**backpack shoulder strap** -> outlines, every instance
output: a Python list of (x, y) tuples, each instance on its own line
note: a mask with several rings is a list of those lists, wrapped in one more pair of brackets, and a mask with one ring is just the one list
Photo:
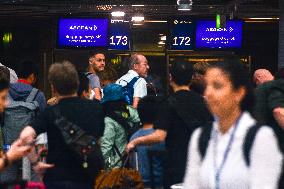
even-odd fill
[(88, 77), (93, 74), (90, 72), (86, 72), (83, 74), (87, 77)]
[(128, 88), (129, 87), (133, 87), (134, 85), (140, 77), (141, 76), (137, 76), (133, 78), (127, 83)]
[(30, 102), (34, 101), (34, 100), (36, 97), (39, 91), (38, 89), (34, 88), (33, 88), (30, 93), (26, 100), (26, 102)]
[(251, 149), (253, 145), (256, 135), (258, 131), (261, 127), (262, 125), (260, 123), (256, 123), (255, 125), (249, 128), (245, 137), (245, 139), (243, 145), (243, 155), (247, 166), (250, 166), (250, 155)]
[(202, 127), (201, 130), (201, 131), (198, 142), (198, 149), (202, 160), (203, 160), (206, 154), (206, 152), (210, 138), (212, 129), (213, 127), (211, 123), (211, 126), (207, 125), (206, 127)]

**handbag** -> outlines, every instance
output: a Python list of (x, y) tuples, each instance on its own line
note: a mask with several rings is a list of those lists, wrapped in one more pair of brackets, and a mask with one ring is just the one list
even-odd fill
[[(95, 185), (95, 189), (144, 189), (144, 186), (142, 178), (138, 170), (133, 169), (129, 168), (126, 168), (126, 165), (129, 159), (129, 153), (125, 156), (121, 155), (119, 151), (118, 151), (119, 157), (120, 155), (120, 160), (115, 163), (117, 164), (121, 161), (123, 161), (122, 166), (121, 168), (116, 168), (108, 170), (103, 170), (101, 171), (96, 179)], [(114, 144), (114, 148), (117, 152), (117, 148)]]

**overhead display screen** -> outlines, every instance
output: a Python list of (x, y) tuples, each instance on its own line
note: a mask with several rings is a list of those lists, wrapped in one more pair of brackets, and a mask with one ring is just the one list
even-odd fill
[(191, 21), (187, 20), (182, 20), (178, 19), (180, 20), (174, 20), (173, 23), (171, 32), (170, 47), (171, 50), (193, 50), (194, 48), (194, 36), (195, 26)]
[(241, 21), (227, 21), (226, 24), (226, 28), (221, 28), (217, 29), (216, 26), (216, 21), (197, 21), (196, 26), (196, 48), (212, 48), (217, 49), (217, 48), (221, 49), (230, 48), (241, 48), (242, 44), (242, 30), (243, 22)]
[(99, 47), (108, 46), (108, 40), (107, 36), (108, 32), (108, 19), (83, 19), (85, 18), (75, 19), (64, 18), (59, 20), (58, 31), (58, 37), (57, 41), (59, 47), (79, 47), (84, 48)]
[(110, 24), (109, 41), (109, 49), (120, 50), (129, 50), (130, 48), (130, 28), (129, 23), (123, 22), (119, 22), (117, 23), (112, 23)]

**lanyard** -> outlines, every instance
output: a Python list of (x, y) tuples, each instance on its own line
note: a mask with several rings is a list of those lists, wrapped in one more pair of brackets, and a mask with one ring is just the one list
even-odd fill
[(220, 179), (221, 173), (224, 167), (225, 163), (227, 159), (233, 143), (236, 131), (239, 125), (240, 117), (241, 119), (242, 113), (237, 120), (234, 126), (232, 133), (231, 133), (229, 141), (224, 154), (223, 159), (220, 166), (218, 168), (217, 165), (217, 157), (216, 159), (217, 153), (218, 133), (217, 131), (213, 132), (213, 139), (214, 143), (213, 152), (213, 159), (215, 174), (215, 187), (216, 189), (220, 189)]

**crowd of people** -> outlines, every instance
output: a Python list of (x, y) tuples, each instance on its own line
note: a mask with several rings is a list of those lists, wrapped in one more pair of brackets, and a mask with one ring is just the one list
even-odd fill
[[(44, 93), (33, 87), (37, 77), (37, 69), (33, 62), (25, 61), (16, 72), (4, 66), (0, 66), (0, 110), (1, 114), (0, 141), (1, 154), (0, 161), (0, 181), (12, 172), (11, 165), (15, 169), (32, 170), (29, 176), (25, 178), (44, 182), (47, 189), (89, 189), (94, 188), (96, 178), (101, 170), (109, 170), (124, 167), (123, 156), (130, 157), (128, 166), (140, 172), (145, 188), (170, 189), (174, 184), (183, 183), (183, 189), (238, 189), (242, 188), (253, 189), (279, 189), (284, 187), (283, 147), (284, 109), (284, 82), (281, 71), (275, 77), (266, 69), (257, 69), (251, 79), (247, 68), (238, 61), (230, 59), (215, 63), (196, 63), (195, 65), (181, 61), (174, 62), (169, 68), (169, 82), (172, 92), (169, 96), (153, 95), (153, 86), (149, 87), (147, 76), (150, 69), (146, 56), (139, 54), (132, 54), (127, 60), (129, 71), (119, 77), (115, 70), (106, 64), (106, 55), (102, 52), (91, 52), (86, 71), (78, 72), (71, 62), (65, 61), (51, 64), (48, 74), (52, 97), (46, 102)], [(18, 123), (19, 108), (15, 108), (15, 102), (19, 102), (30, 112), (34, 112), (27, 121)], [(18, 130), (12, 131), (6, 128), (14, 121)], [(28, 156), (30, 167), (25, 164), (18, 161)], [(19, 174), (17, 171), (13, 175), (15, 179)], [(257, 85), (253, 90), (252, 81)], [(34, 98), (29, 97), (35, 92)], [(9, 115), (14, 118), (9, 120)]]

